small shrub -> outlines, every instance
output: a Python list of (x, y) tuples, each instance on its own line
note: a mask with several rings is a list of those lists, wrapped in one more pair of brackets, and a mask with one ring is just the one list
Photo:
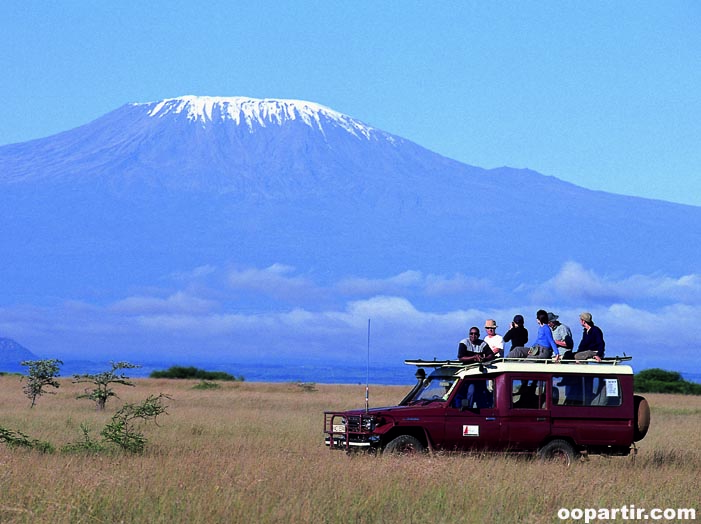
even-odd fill
[(221, 385), (215, 382), (208, 381), (206, 380), (202, 380), (191, 389), (201, 390), (205, 390), (220, 389)]
[(4, 442), (11, 447), (23, 447), (37, 450), (44, 453), (54, 453), (54, 446), (47, 442), (34, 439), (32, 439), (20, 431), (15, 431), (0, 427), (0, 441)]
[(166, 407), (162, 402), (164, 398), (171, 398), (161, 393), (157, 396), (150, 396), (140, 404), (125, 404), (112, 418), (101, 433), (105, 440), (116, 444), (124, 450), (134, 453), (141, 453), (147, 442), (146, 437), (137, 430), (138, 423), (151, 420), (157, 425), (156, 420), (159, 415), (166, 413)]
[(90, 430), (86, 423), (81, 423), (80, 427), (83, 433), (83, 439), (76, 442), (67, 444), (60, 448), (62, 453), (78, 453), (82, 452), (91, 453), (99, 453), (105, 451), (105, 446), (100, 442), (92, 439), (89, 434)]

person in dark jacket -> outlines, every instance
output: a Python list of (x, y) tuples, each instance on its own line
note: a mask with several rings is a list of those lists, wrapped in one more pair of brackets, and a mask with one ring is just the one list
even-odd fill
[(526, 346), (528, 341), (528, 331), (524, 326), (524, 319), (522, 315), (518, 314), (514, 316), (514, 317), (510, 328), (503, 337), (503, 342), (511, 342), (511, 348)]
[(605, 343), (602, 330), (594, 324), (591, 313), (587, 312), (580, 313), (580, 321), (583, 328), (583, 334), (582, 339), (574, 356), (576, 360), (585, 360), (593, 357), (596, 361), (600, 361), (604, 357), (605, 347)]
[(480, 338), (480, 330), (475, 326), (470, 328), (468, 338), (464, 339), (459, 342), (457, 358), (459, 360), (466, 363), (471, 362), (480, 362), (486, 360), (490, 360), (494, 358), (494, 354), (492, 350), (486, 342)]

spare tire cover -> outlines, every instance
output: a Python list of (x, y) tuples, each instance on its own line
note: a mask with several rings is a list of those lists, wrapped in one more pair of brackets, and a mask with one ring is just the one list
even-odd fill
[(650, 410), (648, 402), (644, 397), (635, 394), (634, 399), (635, 416), (634, 427), (634, 441), (636, 442), (642, 440), (646, 435), (648, 431), (650, 423)]

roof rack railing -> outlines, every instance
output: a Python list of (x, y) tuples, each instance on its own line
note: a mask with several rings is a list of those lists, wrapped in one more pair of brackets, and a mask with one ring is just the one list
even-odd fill
[(624, 355), (622, 356), (605, 357), (599, 361), (592, 358), (584, 360), (578, 360), (570, 359), (557, 361), (553, 359), (527, 358), (498, 358), (482, 362), (463, 362), (459, 360), (436, 360), (408, 359), (403, 362), (408, 365), (413, 365), (425, 367), (451, 367), (470, 368), (482, 366), (492, 366), (495, 364), (513, 362), (541, 363), (557, 365), (560, 364), (575, 364), (616, 365), (621, 362), (632, 360), (632, 356)]

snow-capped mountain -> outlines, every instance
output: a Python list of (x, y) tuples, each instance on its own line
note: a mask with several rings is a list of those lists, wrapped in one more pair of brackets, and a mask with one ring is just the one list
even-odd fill
[[(505, 168), (488, 170), (447, 159), (420, 146), (318, 104), (303, 101), (189, 96), (153, 102), (128, 104), (83, 126), (46, 138), (0, 147), (0, 265), (0, 306), (24, 304), (42, 308), (68, 299), (109, 304), (133, 293), (160, 289), (171, 276), (202, 267), (295, 268), (297, 290), (314, 280), (317, 290), (307, 293), (308, 301), (330, 302), (349, 282), (367, 284), (388, 276), (418, 272), (444, 287), (461, 278), (481, 283), (465, 293), (417, 293), (411, 297), (418, 308), (447, 311), (452, 308), (505, 307), (512, 294), (552, 279), (563, 265), (573, 262), (595, 273), (620, 277), (660, 274), (678, 277), (695, 273), (701, 236), (701, 208), (592, 191), (530, 170)], [(262, 302), (259, 288), (238, 291), (239, 307), (257, 311), (287, 307), (291, 302)], [(591, 289), (598, 297), (610, 291)], [(220, 299), (208, 296), (197, 304)]]
[[(545, 264), (522, 261), (537, 248), (552, 265), (577, 256), (590, 266), (608, 271), (653, 271), (662, 266), (682, 270), (687, 256), (671, 259), (667, 253), (667, 232), (673, 223), (682, 255), (698, 237), (698, 208), (590, 191), (532, 171), (506, 168), (487, 170), (462, 164), (317, 104), (297, 101), (189, 96), (149, 103), (128, 104), (80, 128), (39, 140), (0, 147), (0, 185), (10, 206), (4, 208), (5, 237), (1, 255), (30, 261), (42, 252), (94, 260), (103, 253), (156, 250), (174, 257), (200, 252), (223, 253), (234, 248), (246, 260), (270, 259), (325, 266), (335, 272), (358, 268), (376, 274), (383, 264), (451, 271), (468, 266), (471, 272), (502, 278), (513, 273), (528, 273)], [(496, 243), (502, 248), (498, 260), (482, 254), (481, 246)], [(561, 249), (538, 248), (543, 237), (564, 239)], [(644, 258), (633, 247), (644, 243), (651, 248)], [(40, 241), (38, 245), (25, 244), (32, 237)]]
[(343, 175), (366, 167), (367, 157), (405, 164), (405, 171), (413, 169), (406, 159), (406, 149), (414, 149), (414, 145), (317, 104), (290, 100), (263, 100), (239, 97), (229, 98), (188, 96), (149, 103), (129, 104), (87, 125), (52, 137), (0, 148), (0, 161), (6, 168), (0, 175), (0, 180), (11, 183), (41, 179), (48, 184), (60, 183), (85, 184), (96, 180), (120, 189), (142, 185), (211, 192), (238, 193), (242, 196), (258, 195), (279, 196), (301, 191), (313, 191), (320, 180), (330, 179), (338, 186), (346, 187), (360, 181), (356, 177)]

